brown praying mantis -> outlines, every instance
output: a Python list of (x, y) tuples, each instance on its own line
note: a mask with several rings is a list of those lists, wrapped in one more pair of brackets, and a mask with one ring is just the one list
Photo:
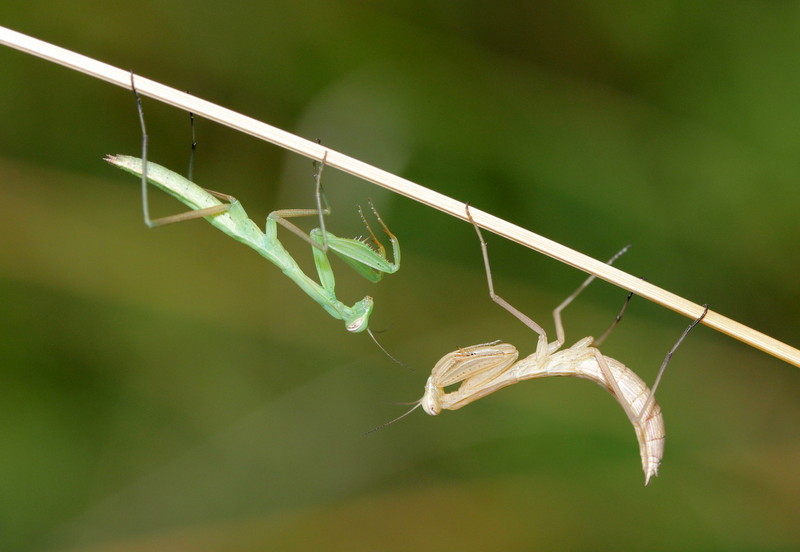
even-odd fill
[[(685, 330), (664, 359), (651, 391), (638, 375), (622, 363), (601, 353), (597, 347), (620, 319), (632, 294), (630, 294), (615, 321), (598, 341), (588, 336), (566, 349), (561, 349), (566, 340), (561, 313), (596, 277), (591, 275), (553, 311), (557, 340), (550, 342), (543, 328), (526, 315), (495, 293), (486, 243), (479, 228), (473, 219), (467, 204), (466, 213), (480, 240), (490, 298), (539, 335), (536, 350), (528, 357), (518, 360), (519, 352), (513, 345), (498, 341), (465, 347), (449, 353), (438, 361), (426, 383), (423, 397), (404, 416), (421, 406), (428, 415), (437, 415), (443, 410), (455, 410), (503, 388), (525, 380), (553, 376), (572, 376), (591, 380), (608, 390), (621, 405), (634, 427), (639, 445), (646, 486), (656, 474), (663, 457), (665, 432), (661, 409), (654, 397), (662, 375), (674, 352), (692, 328), (702, 320), (708, 309)], [(608, 260), (609, 265), (626, 251), (627, 247)], [(448, 392), (444, 388), (461, 383), (456, 390)]]

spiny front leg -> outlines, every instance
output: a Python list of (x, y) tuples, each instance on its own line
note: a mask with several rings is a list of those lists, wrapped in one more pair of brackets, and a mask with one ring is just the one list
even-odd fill
[(389, 261), (386, 255), (385, 248), (379, 240), (368, 223), (361, 207), (358, 208), (359, 214), (370, 236), (370, 239), (375, 246), (375, 250), (378, 256), (377, 264), (373, 267), (381, 273), (391, 274), (399, 270), (401, 254), (400, 252), (399, 241), (393, 233), (389, 229), (380, 216), (371, 199), (368, 202), (371, 210), (385, 233), (389, 238), (392, 248), (393, 263)]
[[(370, 201), (370, 207), (390, 239), (392, 244), (393, 258), (392, 262), (387, 258), (385, 248), (378, 240), (364, 217), (363, 210), (359, 206), (359, 213), (371, 237), (350, 239), (337, 237), (330, 233), (326, 233), (328, 248), (360, 275), (374, 283), (380, 282), (385, 274), (392, 274), (398, 271), (400, 267), (400, 248), (398, 239), (391, 233)], [(311, 237), (322, 244), (322, 232), (319, 228), (311, 231)]]
[[(420, 402), (425, 412), (431, 415), (438, 415), (442, 409), (456, 410), (493, 391), (489, 389), (491, 382), (510, 369), (514, 364), (519, 354), (514, 345), (494, 342), (458, 349), (442, 357), (434, 367), (425, 387), (425, 392)], [(444, 388), (461, 383), (458, 389), (448, 393)]]

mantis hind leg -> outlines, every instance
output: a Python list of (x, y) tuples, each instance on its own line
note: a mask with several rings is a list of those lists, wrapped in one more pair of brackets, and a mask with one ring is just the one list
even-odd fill
[(317, 209), (282, 209), (271, 212), (268, 216), (268, 226), (270, 220), (279, 224), (299, 237), (316, 249), (323, 251), (327, 251), (327, 244), (325, 244), (324, 236), (328, 233), (323, 231), (319, 240), (315, 239), (296, 225), (288, 220), (290, 218), (312, 216), (321, 216), (330, 214), (330, 208), (320, 211)]
[[(561, 317), (561, 313), (596, 277), (595, 275), (591, 275), (569, 296), (559, 305), (554, 309), (553, 314), (554, 322), (556, 327), (557, 341), (560, 347), (565, 341), (565, 334)], [(630, 248), (630, 245), (627, 245), (610, 258), (606, 263), (610, 265)], [(623, 307), (623, 312), (627, 303)]]
[[(134, 79), (134, 73), (131, 71), (131, 88), (135, 98), (142, 135), (142, 169), (141, 174), (142, 204), (144, 221), (147, 226), (152, 228), (182, 221), (222, 214), (228, 210), (235, 199), (230, 196), (207, 190), (214, 195), (221, 198), (227, 199), (229, 203), (186, 212), (155, 219), (150, 218), (147, 178), (147, 156), (149, 139), (146, 129), (141, 99), (136, 89)], [(194, 128), (192, 124), (193, 144), (193, 152), (196, 144), (194, 138)], [(190, 160), (190, 174), (192, 171), (193, 153)]]
[(683, 332), (671, 349), (667, 353), (651, 388), (650, 393), (641, 411), (642, 415), (647, 412), (649, 407), (655, 400), (655, 394), (660, 382), (666, 367), (670, 361), (674, 353), (689, 333), (697, 324), (701, 322), (708, 312), (709, 308), (707, 304), (706, 304), (703, 311), (700, 316), (691, 323)]
[(594, 339), (592, 345), (598, 347), (605, 341), (610, 334), (613, 329), (617, 326), (622, 319), (629, 303), (635, 293), (630, 292), (627, 296), (619, 312), (615, 318), (606, 330), (601, 334), (599, 338)]
[[(304, 240), (317, 250), (328, 252), (328, 237), (325, 227), (324, 217), (331, 214), (331, 210), (321, 185), (321, 177), (327, 158), (327, 149), (319, 165), (314, 160), (315, 174), (314, 172), (316, 201), (317, 207), (313, 209), (283, 209), (274, 211), (269, 214), (266, 233), (270, 235), (269, 220), (274, 221)], [(319, 216), (319, 235), (310, 235), (291, 222), (286, 219), (306, 216)]]
[(510, 313), (540, 336), (540, 343), (547, 341), (546, 333), (542, 327), (530, 318), (497, 294), (494, 289), (492, 274), (488, 254), (488, 246), (482, 235), (480, 228), (472, 217), (469, 204), (466, 204), (466, 214), (469, 222), (473, 225), (480, 242), (490, 297), (496, 303)]
[[(327, 158), (327, 149), (320, 163), (314, 162), (315, 195), (317, 207), (313, 209), (282, 209), (271, 212), (268, 216), (268, 220), (273, 220), (305, 241), (316, 249), (327, 252), (328, 248), (328, 237), (325, 228), (325, 216), (331, 215), (331, 210), (322, 188), (321, 177)], [(305, 232), (287, 218), (319, 216), (320, 239)]]

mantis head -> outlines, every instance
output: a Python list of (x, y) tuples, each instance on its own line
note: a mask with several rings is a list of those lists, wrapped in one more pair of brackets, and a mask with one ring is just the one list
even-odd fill
[(436, 416), (441, 412), (442, 398), (444, 394), (443, 388), (436, 386), (432, 380), (433, 378), (429, 377), (426, 383), (423, 397), (419, 401), (418, 405), (421, 406), (426, 413), (432, 416)]
[(346, 328), (349, 332), (356, 333), (366, 330), (368, 326), (370, 316), (373, 309), (373, 299), (369, 296), (367, 296), (348, 309), (351, 312), (347, 315), (343, 316), (346, 326)]

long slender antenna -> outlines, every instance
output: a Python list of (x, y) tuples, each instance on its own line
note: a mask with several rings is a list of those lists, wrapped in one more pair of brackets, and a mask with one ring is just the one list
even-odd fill
[(366, 331), (373, 341), (383, 353), (387, 355), (392, 361), (399, 365), (412, 371), (414, 369), (400, 361), (391, 354), (381, 344), (377, 339), (373, 333), (368, 327)]
[(364, 436), (380, 430), (402, 419), (410, 414), (422, 405), (422, 400), (417, 401), (413, 407), (401, 415), (370, 430), (361, 435)]

